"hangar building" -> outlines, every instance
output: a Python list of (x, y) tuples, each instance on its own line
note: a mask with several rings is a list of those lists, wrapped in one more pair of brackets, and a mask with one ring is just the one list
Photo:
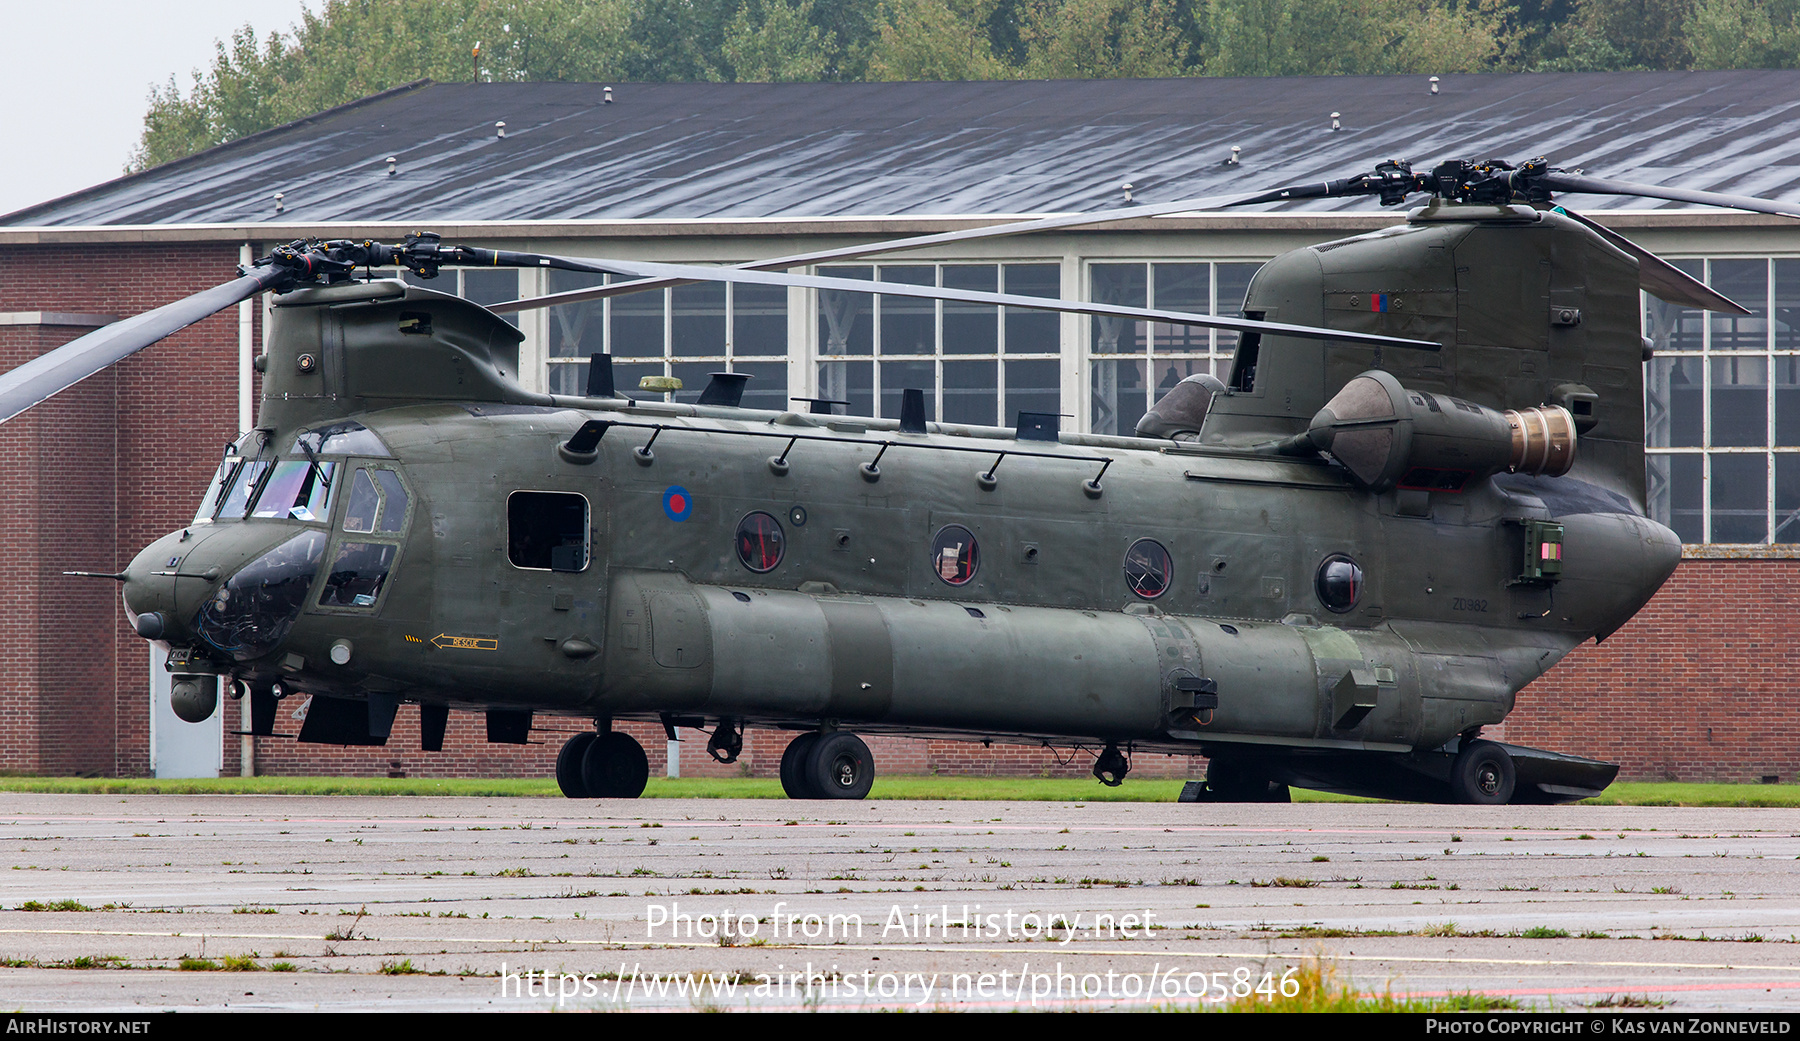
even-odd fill
[[(95, 327), (229, 279), (238, 263), (301, 236), (398, 238), (417, 228), (492, 247), (677, 262), (736, 262), (843, 243), (979, 226), (1005, 219), (1226, 194), (1349, 175), (1388, 158), (1547, 158), (1597, 176), (1769, 197), (1800, 198), (1800, 71), (860, 84), (413, 84), (0, 218), (0, 368), (8, 368)], [(1780, 218), (1606, 196), (1559, 199), (1637, 240), (1750, 308), (1751, 317), (1707, 316), (1645, 299), (1651, 512), (1683, 536), (1687, 558), (1661, 595), (1628, 627), (1527, 688), (1503, 732), (1507, 739), (1625, 763), (1623, 778), (1792, 782), (1800, 771), (1800, 700), (1793, 666), (1800, 522), (1800, 226)], [(408, 715), (386, 749), (348, 750), (236, 737), (235, 703), (197, 729), (177, 724), (153, 689), (162, 672), (124, 622), (112, 584), (60, 573), (115, 570), (150, 539), (187, 521), (223, 444), (251, 424), (263, 301), (213, 317), (0, 427), (9, 669), (0, 678), (0, 770), (130, 776), (216, 771), (546, 775), (559, 738), (523, 747), (485, 744), (477, 719), (456, 719), (445, 753), (420, 754)], [(1163, 388), (1196, 371), (1225, 375), (1233, 334), (868, 294), (692, 285), (517, 313), (530, 389), (580, 392), (591, 352), (612, 353), (623, 386), (646, 374), (682, 377), (690, 400), (714, 369), (753, 375), (745, 404), (769, 408), (814, 395), (847, 400), (854, 414), (897, 415), (901, 387), (924, 386), (932, 419), (1009, 426), (1019, 410), (1062, 413), (1074, 430), (1126, 434)], [(1234, 314), (1257, 265), (1290, 248), (1390, 226), (1404, 217), (1362, 198), (1116, 221), (1105, 226), (935, 248), (816, 269), (854, 277)], [(877, 750), (884, 772), (1069, 772), (1043, 750), (895, 741)], [(468, 270), (434, 283), (485, 304), (592, 286), (601, 279), (563, 272)], [(753, 737), (747, 759), (766, 774), (786, 739)], [(1139, 771), (1188, 773), (1191, 764), (1138, 762)]]

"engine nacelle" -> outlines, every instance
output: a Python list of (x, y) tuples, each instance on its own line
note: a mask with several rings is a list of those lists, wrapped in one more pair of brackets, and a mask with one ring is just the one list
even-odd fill
[(1331, 453), (1361, 484), (1378, 493), (1396, 487), (1455, 492), (1500, 471), (1553, 476), (1565, 475), (1574, 464), (1576, 437), (1574, 418), (1566, 409), (1552, 404), (1502, 412), (1446, 395), (1406, 389), (1391, 373), (1371, 369), (1350, 380), (1314, 417), (1306, 436), (1315, 448)]

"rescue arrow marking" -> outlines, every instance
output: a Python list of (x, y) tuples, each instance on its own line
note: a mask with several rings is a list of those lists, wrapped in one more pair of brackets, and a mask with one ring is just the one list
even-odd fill
[(493, 637), (451, 636), (441, 633), (431, 638), (430, 643), (438, 649), (460, 649), (490, 651), (497, 651), (499, 640)]

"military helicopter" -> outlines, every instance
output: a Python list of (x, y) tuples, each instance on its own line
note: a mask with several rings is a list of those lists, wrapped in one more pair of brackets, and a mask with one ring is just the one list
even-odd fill
[[(1424, 172), (1398, 160), (1343, 180), (1042, 219), (809, 253), (723, 268), (485, 250), (418, 233), (401, 242), (299, 241), (277, 249), (224, 285), (92, 333), (0, 376), (0, 419), (256, 293), (274, 292), (257, 426), (229, 445), (191, 523), (149, 545), (116, 578), (136, 633), (166, 646), (176, 713), (197, 722), (215, 711), (220, 681), (249, 702), (252, 733), (272, 734), (280, 700), (310, 694), (300, 741), (383, 745), (402, 703), (420, 705), (424, 750), (440, 750), (450, 709), (485, 712), (489, 742), (523, 743), (540, 714), (593, 720), (560, 750), (555, 776), (569, 797), (637, 797), (648, 779), (645, 750), (615, 720), (705, 730), (712, 757), (733, 762), (748, 725), (793, 730), (779, 773), (790, 798), (861, 799), (876, 775), (862, 732), (1093, 749), (1098, 779), (1118, 785), (1137, 751), (1207, 755), (1208, 773), (1183, 799), (1285, 800), (1290, 785), (1381, 797), (1488, 804), (1574, 800), (1605, 788), (1616, 765), (1479, 738), (1510, 712), (1515, 694), (1580, 643), (1618, 630), (1674, 571), (1680, 540), (1645, 515), (1639, 287), (1681, 306), (1748, 312), (1624, 238), (1552, 203), (1552, 192), (1638, 195), (1800, 216), (1800, 206), (1591, 178), (1534, 162), (1447, 162)], [(1193, 375), (1165, 394), (1128, 437), (1061, 432), (1055, 416), (1021, 413), (1012, 429), (926, 422), (922, 394), (907, 392), (899, 419), (741, 408), (744, 377), (718, 373), (695, 405), (619, 393), (605, 355), (594, 355), (585, 397), (529, 393), (517, 383), (519, 334), (491, 309), (394, 279), (356, 278), (356, 271), (395, 266), (429, 278), (447, 265), (538, 266), (630, 276), (627, 282), (501, 306), (511, 310), (709, 279), (870, 292), (871, 282), (784, 273), (820, 261), (1165, 213), (1359, 194), (1393, 206), (1424, 196), (1403, 226), (1285, 253), (1259, 270), (1238, 318), (882, 283), (879, 292), (1233, 329), (1242, 335), (1228, 380)]]

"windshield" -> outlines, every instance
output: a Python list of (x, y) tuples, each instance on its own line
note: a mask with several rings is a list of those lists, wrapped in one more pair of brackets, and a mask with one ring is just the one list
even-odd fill
[(306, 460), (286, 460), (278, 463), (266, 482), (251, 514), (255, 518), (297, 519), (303, 521), (322, 521), (328, 517), (328, 502), (335, 462), (314, 463)]

